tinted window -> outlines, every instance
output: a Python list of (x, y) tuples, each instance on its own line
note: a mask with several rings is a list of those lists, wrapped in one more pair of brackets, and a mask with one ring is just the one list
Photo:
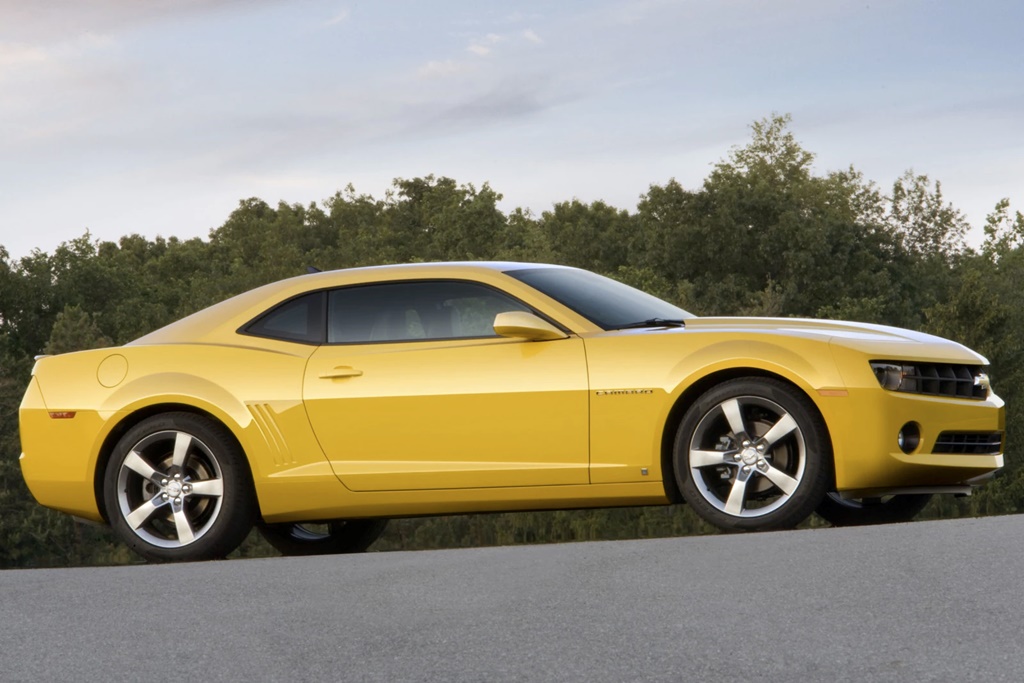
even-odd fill
[(681, 320), (694, 316), (690, 313), (642, 291), (588, 271), (570, 268), (530, 268), (507, 271), (506, 274), (527, 284), (563, 304), (604, 329), (612, 329), (652, 319)]
[(529, 310), (525, 305), (499, 292), (479, 284), (455, 281), (420, 281), (358, 286), (334, 290), (329, 293), (328, 314), (328, 343), (363, 343), (498, 336), (493, 331), (494, 317), (500, 312)]
[(325, 296), (323, 292), (315, 292), (288, 301), (267, 312), (246, 328), (245, 332), (249, 334), (283, 340), (319, 344), (323, 342), (324, 316), (324, 300)]

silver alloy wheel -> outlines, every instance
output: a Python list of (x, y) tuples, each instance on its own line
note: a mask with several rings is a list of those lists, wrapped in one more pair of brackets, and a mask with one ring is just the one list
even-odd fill
[(119, 468), (116, 485), (118, 507), (125, 522), (135, 535), (149, 544), (162, 548), (180, 548), (191, 544), (204, 536), (213, 526), (221, 512), (224, 492), (223, 476), (220, 464), (214, 453), (203, 441), (184, 431), (166, 430), (153, 433), (142, 439), (130, 449)]
[(726, 399), (709, 410), (701, 419), (694, 430), (688, 446), (687, 461), (692, 479), (700, 495), (714, 508), (732, 517), (755, 518), (768, 514), (784, 506), (800, 485), (808, 461), (804, 436), (796, 419), (777, 403), (764, 397), (748, 395)]

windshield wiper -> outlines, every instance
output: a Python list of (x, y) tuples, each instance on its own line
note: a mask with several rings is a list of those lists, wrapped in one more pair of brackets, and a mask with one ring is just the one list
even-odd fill
[(635, 322), (617, 326), (611, 329), (628, 329), (637, 328), (660, 327), (685, 327), (685, 321), (681, 319), (674, 319), (652, 318), (647, 320)]

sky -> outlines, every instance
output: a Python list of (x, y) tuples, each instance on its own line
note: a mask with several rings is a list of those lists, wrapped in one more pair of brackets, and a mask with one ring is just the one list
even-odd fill
[(751, 123), (776, 113), (792, 115), (791, 131), (816, 157), (816, 173), (855, 167), (886, 190), (908, 168), (941, 181), (944, 196), (979, 228), (999, 198), (1010, 197), (1013, 210), (1024, 210), (1024, 6), (1016, 0), (594, 0), (528, 1), (380, 0), (0, 0), (0, 244), (13, 259), (83, 236), (115, 241), (123, 235), (207, 237), (245, 197), (309, 205), (347, 187), (381, 198), (393, 180), (435, 174), (478, 186), (486, 182), (503, 195), (502, 209), (527, 208), (538, 214), (574, 197), (632, 210), (649, 187), (674, 179), (695, 190), (732, 148), (749, 140)]

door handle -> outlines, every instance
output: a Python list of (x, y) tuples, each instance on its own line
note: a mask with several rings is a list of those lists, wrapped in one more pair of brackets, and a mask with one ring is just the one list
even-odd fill
[(349, 366), (339, 366), (318, 376), (322, 379), (333, 379), (362, 376), (364, 372)]

